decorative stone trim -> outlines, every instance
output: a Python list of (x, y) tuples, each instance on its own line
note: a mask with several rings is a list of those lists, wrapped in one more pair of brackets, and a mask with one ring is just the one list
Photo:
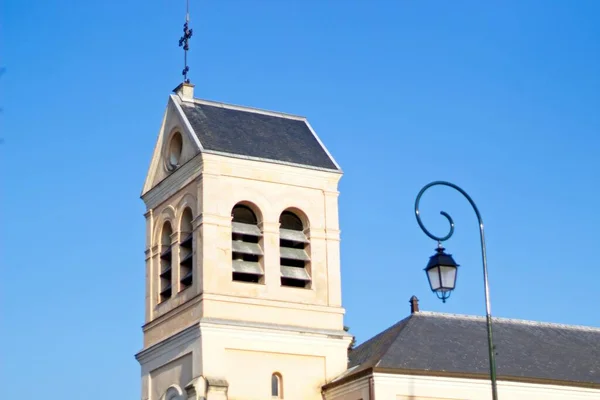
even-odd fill
[(352, 336), (342, 330), (332, 330), (302, 327), (295, 326), (245, 321), (238, 321), (213, 318), (202, 318), (199, 323), (201, 333), (210, 332), (228, 332), (239, 331), (254, 332), (259, 336), (263, 338), (266, 336), (289, 336), (311, 341), (322, 339), (339, 339), (350, 343)]
[(207, 393), (206, 400), (227, 400), (228, 398), (227, 391), (228, 393), (228, 383), (226, 379), (222, 378), (207, 377), (206, 380), (208, 385), (207, 389)]
[(151, 252), (151, 256), (153, 257), (159, 254), (161, 250), (161, 246), (163, 245), (157, 244), (153, 246), (152, 245)]
[[(191, 307), (196, 305), (202, 300), (201, 296), (196, 294), (193, 298), (188, 299), (183, 303), (168, 310), (163, 313), (160, 313), (164, 311), (157, 308), (164, 303), (158, 304), (155, 310), (155, 314), (161, 314), (154, 319), (143, 326), (143, 331), (145, 332), (150, 329), (174, 316), (187, 310)], [(169, 303), (170, 299), (168, 302), (164, 302), (165, 305)]]
[(197, 323), (177, 333), (158, 343), (153, 345), (148, 348), (138, 352), (135, 356), (139, 363), (143, 364), (147, 363), (158, 356), (192, 341), (198, 338), (200, 335), (199, 325)]
[(227, 380), (223, 378), (213, 377), (206, 377), (200, 376), (193, 379), (185, 388), (187, 396), (187, 400), (227, 400), (228, 384)]
[(200, 376), (195, 378), (189, 383), (185, 386), (185, 388), (188, 400), (206, 400), (207, 391), (208, 387), (207, 388), (208, 384), (206, 380), (203, 376)]
[(177, 244), (179, 240), (179, 231), (175, 229), (172, 226), (173, 232), (170, 236), (171, 240), (171, 246), (173, 246)]

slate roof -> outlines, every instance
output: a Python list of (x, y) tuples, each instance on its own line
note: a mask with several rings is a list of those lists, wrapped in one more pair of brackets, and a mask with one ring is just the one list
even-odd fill
[(231, 106), (215, 103), (194, 101), (181, 103), (182, 110), (196, 134), (205, 151), (212, 151), (240, 156), (251, 157), (330, 170), (340, 170), (310, 128), (304, 118), (282, 114)]
[[(488, 348), (485, 318), (425, 312), (416, 312), (357, 347), (350, 353), (347, 377), (372, 368), (378, 369), (452, 376), (489, 376)], [(600, 386), (600, 328), (571, 326), (527, 321), (494, 318), (493, 330), (498, 379), (514, 380), (549, 381), (588, 386)]]

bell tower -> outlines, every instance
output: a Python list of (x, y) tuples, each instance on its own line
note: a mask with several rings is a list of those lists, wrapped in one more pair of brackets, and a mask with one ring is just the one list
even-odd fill
[(304, 117), (196, 99), (193, 84), (182, 83), (169, 98), (142, 194), (146, 209), (146, 293), (143, 349), (136, 355), (142, 370), (142, 400), (177, 399), (321, 399), (321, 386), (347, 370), (347, 348), (352, 338), (343, 329), (339, 244), (338, 183), (343, 173)]

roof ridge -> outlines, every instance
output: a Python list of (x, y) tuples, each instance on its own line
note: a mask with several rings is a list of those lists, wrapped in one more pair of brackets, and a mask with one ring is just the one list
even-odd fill
[[(600, 332), (600, 327), (596, 327), (580, 325), (572, 325), (557, 323), (527, 320), (501, 317), (492, 317), (493, 321), (503, 322), (515, 324), (545, 327), (550, 327), (566, 329), (596, 332)], [(485, 321), (486, 317), (482, 316), (470, 315), (462, 314), (446, 313), (427, 311), (420, 311), (414, 315), (419, 315), (449, 318), (471, 320), (478, 320)]]
[(230, 109), (241, 111), (250, 112), (279, 117), (290, 119), (299, 120), (306, 120), (305, 116), (282, 112), (240, 105), (209, 100), (203, 99), (194, 98), (193, 100), (187, 102), (192, 102), (195, 104), (202, 104), (216, 107), (220, 107)]

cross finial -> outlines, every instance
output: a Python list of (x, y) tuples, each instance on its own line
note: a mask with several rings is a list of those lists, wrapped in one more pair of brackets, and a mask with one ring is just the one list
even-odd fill
[(187, 75), (189, 71), (189, 67), (187, 64), (187, 53), (189, 49), (189, 39), (191, 39), (193, 32), (193, 30), (189, 28), (189, 0), (187, 0), (186, 5), (186, 20), (183, 26), (183, 30), (184, 34), (179, 40), (179, 47), (183, 47), (184, 53), (184, 69), (182, 70), (182, 74), (184, 78), (184, 83), (191, 83)]

